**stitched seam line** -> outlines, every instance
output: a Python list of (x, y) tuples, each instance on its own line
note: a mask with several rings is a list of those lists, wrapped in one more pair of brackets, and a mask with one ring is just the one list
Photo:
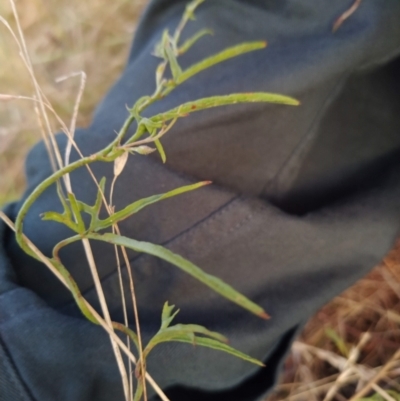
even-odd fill
[(321, 114), (326, 110), (335, 94), (337, 90), (350, 75), (350, 73), (346, 73), (344, 77), (342, 77), (338, 83), (334, 85), (327, 95), (321, 107), (315, 115), (310, 125), (301, 138), (290, 154), (279, 169), (277, 173), (273, 179), (265, 183), (261, 192), (261, 194), (264, 194), (268, 186), (274, 186), (279, 185), (278, 181), (280, 176), (293, 158), (304, 142), (308, 137), (310, 133), (320, 120)]
[(33, 400), (35, 399), (32, 395), (22, 378), (18, 371), (14, 362), (11, 357), (11, 353), (8, 350), (5, 343), (0, 334), (0, 347), (3, 351), (5, 359), (5, 365), (8, 371), (10, 377), (15, 385), (18, 392), (21, 396), (23, 400)]
[[(234, 196), (234, 197), (202, 219), (195, 223), (195, 224), (174, 236), (159, 245), (165, 246), (177, 240), (181, 240), (184, 236), (185, 238), (199, 226), (204, 224), (207, 225), (211, 223), (216, 217), (221, 215), (225, 213), (229, 208), (240, 196)], [(117, 273), (116, 267), (114, 270), (102, 278), (101, 281), (102, 283), (109, 279)], [(144, 253), (140, 253), (140, 254), (128, 260), (132, 263), (143, 257), (148, 255)], [(81, 293), (84, 296), (93, 291), (93, 287)], [(68, 307), (75, 302), (71, 301), (64, 305), (61, 309)], [(125, 264), (120, 268), (126, 268)]]

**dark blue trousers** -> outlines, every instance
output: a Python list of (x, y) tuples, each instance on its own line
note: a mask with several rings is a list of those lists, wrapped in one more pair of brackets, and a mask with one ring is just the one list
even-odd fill
[[(197, 75), (149, 110), (152, 114), (200, 97), (237, 92), (266, 91), (292, 95), (301, 101), (299, 108), (266, 104), (237, 105), (200, 112), (179, 121), (163, 140), (168, 160), (164, 166), (157, 155), (130, 157), (126, 168), (117, 183), (114, 197), (117, 209), (135, 200), (207, 178), (214, 185), (150, 206), (120, 225), (123, 235), (163, 245), (224, 280), (264, 307), (272, 317), (268, 322), (247, 313), (167, 263), (146, 255), (128, 253), (134, 271), (143, 335), (146, 340), (158, 329), (163, 302), (168, 301), (181, 309), (177, 321), (201, 324), (226, 335), (233, 346), (267, 363), (262, 369), (223, 353), (179, 343), (170, 343), (157, 347), (148, 360), (148, 371), (173, 400), (256, 400), (264, 396), (273, 385), (283, 359), (296, 333), (315, 311), (372, 269), (392, 246), (400, 226), (400, 2), (396, 0), (365, 1), (336, 33), (332, 33), (333, 21), (351, 5), (353, 0), (208, 0), (197, 10), (197, 20), (187, 26), (185, 37), (206, 26), (214, 31), (214, 36), (201, 39), (182, 59), (183, 68), (224, 48), (244, 41), (268, 40), (268, 47), (223, 63)], [(121, 382), (107, 333), (82, 318), (71, 297), (46, 268), (20, 251), (11, 232), (0, 224), (0, 401), (17, 401), (105, 401), (123, 399)], [(86, 156), (109, 144), (127, 116), (126, 106), (154, 90), (154, 74), (158, 61), (151, 53), (164, 28), (174, 29), (182, 13), (186, 1), (153, 0), (141, 19), (126, 69), (95, 112), (91, 126), (76, 132), (76, 142)], [(40, 213), (61, 208), (54, 188), (49, 188), (33, 206), (25, 221), (25, 234), (48, 256), (56, 243), (72, 233), (62, 225), (40, 220)], [(93, 250), (113, 319), (122, 321), (118, 276), (113, 247), (93, 242)], [(87, 300), (100, 309), (81, 243), (64, 248), (61, 256)], [(23, 200), (52, 171), (42, 142), (30, 152), (26, 162), (27, 190), (21, 201), (6, 206), (5, 212), (14, 220)], [(71, 175), (76, 198), (92, 204), (97, 190), (84, 167)], [(93, 164), (95, 175), (113, 180), (112, 164)], [(61, 148), (65, 148), (66, 136), (57, 136)]]

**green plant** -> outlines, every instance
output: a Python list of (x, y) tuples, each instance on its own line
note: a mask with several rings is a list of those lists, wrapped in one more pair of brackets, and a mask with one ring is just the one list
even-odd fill
[(395, 401), (399, 401), (400, 399), (400, 393), (396, 391), (392, 390), (388, 390), (383, 392), (383, 394), (376, 393), (369, 397), (361, 398), (360, 397), (359, 401), (384, 401), (388, 399), (388, 397), (392, 397), (390, 399), (394, 400)]
[[(210, 31), (202, 30), (181, 44), (180, 36), (187, 22), (194, 17), (194, 10), (205, 0), (194, 0), (187, 6), (181, 21), (173, 34), (165, 31), (155, 50), (155, 54), (161, 61), (156, 71), (156, 88), (153, 94), (139, 98), (129, 111), (129, 116), (113, 141), (100, 151), (87, 157), (83, 157), (69, 164), (69, 151), (73, 145), (79, 153), (70, 131), (66, 155), (64, 164), (54, 148), (54, 156), (59, 168), (33, 191), (22, 206), (15, 222), (16, 239), (26, 253), (46, 264), (69, 289), (84, 316), (93, 323), (102, 325), (109, 332), (122, 377), (127, 377), (119, 354), (121, 348), (136, 365), (137, 385), (133, 399), (137, 400), (146, 395), (145, 377), (149, 378), (145, 370), (145, 360), (152, 349), (161, 342), (172, 341), (188, 342), (230, 353), (253, 363), (263, 365), (258, 361), (226, 345), (226, 338), (199, 325), (170, 325), (177, 312), (173, 313), (173, 307), (166, 303), (163, 310), (161, 328), (144, 348), (142, 344), (132, 276), (130, 282), (135, 314), (136, 333), (125, 323), (112, 322), (107, 307), (92, 255), (89, 240), (104, 241), (122, 249), (123, 255), (126, 248), (156, 256), (176, 266), (228, 299), (262, 318), (269, 318), (264, 310), (223, 281), (206, 273), (189, 261), (161, 246), (132, 239), (120, 235), (118, 223), (156, 202), (194, 190), (210, 182), (202, 182), (139, 200), (118, 211), (112, 207), (112, 190), (130, 155), (140, 154), (145, 155), (157, 150), (163, 162), (167, 159), (161, 140), (178, 119), (200, 110), (237, 103), (268, 102), (289, 105), (297, 105), (298, 101), (290, 97), (268, 93), (251, 93), (209, 97), (188, 102), (168, 111), (149, 117), (144, 117), (143, 112), (147, 107), (171, 93), (176, 87), (200, 72), (216, 64), (248, 52), (262, 49), (266, 46), (266, 42), (254, 42), (237, 45), (209, 57), (184, 70), (179, 65), (178, 57)], [(63, 213), (49, 211), (43, 214), (43, 220), (52, 220), (65, 225), (76, 233), (54, 246), (52, 258), (45, 257), (23, 234), (24, 218), (35, 201), (50, 185), (56, 185), (60, 202), (63, 208)], [(76, 283), (59, 258), (59, 250), (75, 241), (82, 241), (102, 308), (104, 320), (84, 299)], [(89, 205), (77, 199), (72, 190), (69, 173), (81, 167), (88, 168), (99, 189), (93, 205)], [(111, 184), (111, 195), (108, 201), (105, 196), (106, 181), (103, 177), (98, 183), (88, 166), (94, 162), (114, 163), (114, 178)], [(113, 329), (121, 331), (130, 338), (127, 346), (113, 333)], [(126, 399), (130, 399), (131, 393), (127, 380), (123, 380)], [(102, 220), (98, 214), (103, 205), (110, 215)], [(138, 349), (138, 362), (130, 350), (131, 342)], [(137, 125), (136, 131), (130, 136), (128, 130), (135, 121)], [(89, 215), (91, 221), (85, 225), (83, 214)], [(165, 78), (168, 68), (172, 78)], [(130, 276), (129, 263), (126, 259)], [(113, 231), (104, 233), (107, 229)]]

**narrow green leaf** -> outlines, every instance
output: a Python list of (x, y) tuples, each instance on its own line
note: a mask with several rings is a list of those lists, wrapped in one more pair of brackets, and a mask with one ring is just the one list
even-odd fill
[(85, 225), (81, 215), (81, 208), (74, 194), (73, 193), (69, 193), (67, 194), (70, 204), (71, 208), (74, 214), (79, 232), (80, 233), (84, 232), (86, 229), (85, 230)]
[(181, 20), (176, 29), (173, 37), (173, 41), (176, 45), (179, 42), (181, 33), (189, 20), (195, 20), (195, 16), (194, 12), (199, 5), (205, 1), (206, 0), (194, 0), (187, 4), (185, 11), (181, 19)]
[(167, 162), (166, 161), (166, 155), (163, 147), (159, 139), (157, 139), (153, 141), (161, 157), (163, 163)]
[(162, 61), (158, 66), (156, 70), (156, 86), (158, 89), (161, 85), (163, 80), (164, 73), (167, 65), (167, 62), (166, 61)]
[[(196, 336), (195, 340), (197, 345), (214, 349), (228, 353), (249, 362), (257, 365), (262, 367), (266, 366), (262, 362), (243, 353), (224, 343), (212, 339), (201, 337)], [(177, 341), (188, 342), (183, 337), (182, 340)]]
[(140, 118), (139, 113), (140, 115), (140, 110), (147, 104), (148, 104), (151, 99), (151, 97), (147, 95), (140, 97), (134, 104), (132, 107), (133, 108), (128, 108), (128, 110), (131, 114), (131, 115), (135, 117), (136, 121), (139, 122)]
[(257, 42), (250, 42), (244, 43), (230, 47), (216, 54), (204, 59), (185, 70), (181, 73), (178, 80), (176, 80), (176, 84), (179, 85), (193, 76), (204, 70), (224, 61), (252, 51), (263, 49), (267, 46), (267, 42), (263, 41)]
[(168, 29), (164, 29), (163, 33), (160, 40), (156, 43), (153, 53), (154, 56), (161, 58), (165, 60), (166, 58), (165, 52), (165, 48), (167, 45), (169, 41), (169, 33)]
[(171, 72), (172, 72), (173, 79), (175, 82), (179, 80), (179, 78), (182, 74), (182, 70), (172, 49), (169, 43), (168, 43), (165, 48), (165, 54), (167, 58)]
[(169, 305), (166, 301), (163, 307), (161, 322), (161, 330), (167, 328), (170, 324), (174, 318), (179, 312), (179, 308), (172, 314), (173, 311), (175, 307), (175, 305)]
[(344, 340), (340, 337), (336, 331), (331, 328), (325, 328), (325, 333), (334, 343), (343, 356), (348, 357), (349, 353), (348, 347), (347, 346)]
[(213, 35), (213, 31), (209, 29), (203, 29), (198, 32), (188, 39), (179, 47), (178, 52), (180, 55), (185, 53), (186, 52), (200, 39), (204, 36), (207, 35)]
[(62, 263), (54, 259), (51, 259), (51, 262), (54, 266), (64, 278), (73, 296), (75, 301), (83, 315), (90, 321), (95, 324), (99, 324), (96, 318), (92, 314), (91, 312), (83, 301), (83, 297), (77, 284), (74, 280), (72, 276), (66, 268), (62, 264)]
[(66, 200), (64, 196), (60, 180), (57, 180), (56, 184), (57, 192), (59, 198), (64, 210), (64, 214), (71, 220), (72, 217), (70, 209)]
[(389, 389), (385, 391), (387, 392), (386, 393), (394, 399), (394, 400), (399, 401), (400, 401), (400, 394), (399, 392), (394, 390)]
[(278, 94), (263, 92), (257, 92), (253, 93), (239, 93), (235, 94), (209, 97), (188, 102), (170, 110), (150, 118), (156, 123), (168, 121), (178, 117), (182, 117), (194, 112), (211, 108), (216, 107), (242, 103), (248, 103), (263, 102), (296, 106), (301, 103), (297, 100), (288, 96)]
[(48, 211), (49, 212), (44, 212), (41, 216), (42, 220), (47, 221), (54, 221), (65, 225), (75, 232), (79, 232), (79, 229), (76, 223), (71, 220), (70, 219), (67, 215), (66, 213), (62, 214), (56, 212)]
[(184, 21), (187, 17), (187, 19), (195, 20), (195, 16), (194, 12), (198, 6), (204, 2), (206, 0), (193, 0), (187, 5), (183, 16), (182, 18)]
[(218, 333), (209, 330), (203, 326), (192, 324), (177, 324), (171, 327), (170, 324), (173, 319), (178, 313), (179, 309), (172, 313), (175, 308), (175, 305), (169, 305), (167, 301), (163, 306), (162, 317), (162, 323), (160, 328), (159, 333), (194, 333), (202, 334), (223, 342), (227, 342), (228, 341), (226, 337)]
[(163, 194), (154, 195), (146, 198), (141, 199), (129, 205), (123, 209), (115, 213), (109, 217), (103, 220), (99, 221), (94, 229), (97, 231), (108, 227), (120, 221), (125, 219), (138, 212), (145, 207), (162, 200), (182, 194), (199, 188), (206, 185), (210, 185), (210, 181), (206, 181), (198, 183), (181, 187), (168, 192)]
[(185, 338), (188, 342), (195, 343), (195, 335), (193, 332), (187, 331), (181, 331), (183, 332), (177, 331), (168, 331), (162, 330), (164, 331), (160, 331), (150, 340), (145, 349), (146, 357), (150, 351), (151, 350), (157, 345), (163, 342), (166, 342), (173, 341), (177, 338)]
[(81, 201), (77, 201), (77, 204), (80, 211), (89, 214), (91, 217), (93, 214), (93, 207)]
[(139, 116), (138, 121), (139, 125), (140, 125), (144, 126), (147, 131), (151, 136), (156, 134), (157, 133), (157, 129), (161, 128), (163, 123), (161, 122), (155, 122), (151, 119)]
[(90, 215), (91, 219), (89, 227), (90, 230), (94, 230), (97, 225), (98, 221), (98, 215), (99, 215), (103, 199), (103, 196), (105, 188), (106, 178), (104, 177), (100, 180), (98, 189), (94, 206), (91, 206), (81, 201), (76, 201), (80, 211)]
[[(384, 398), (381, 394), (377, 393), (376, 393), (369, 397), (360, 398), (357, 400), (362, 401), (387, 401), (387, 398)], [(396, 401), (400, 401), (400, 393), (393, 392), (392, 390), (386, 390), (386, 394), (387, 393)]]
[(400, 392), (393, 390), (387, 390), (387, 393), (393, 398), (397, 401), (400, 401)]
[(113, 328), (120, 331), (128, 336), (134, 344), (136, 348), (138, 351), (139, 353), (139, 346), (137, 334), (132, 330), (124, 325), (120, 323), (116, 322), (112, 322), (112, 326), (115, 327)]
[(227, 343), (228, 339), (220, 333), (208, 330), (206, 327), (194, 324), (176, 324), (165, 329), (161, 331), (167, 333), (179, 332), (182, 333), (193, 333), (202, 334), (206, 336), (210, 337), (222, 342)]
[(143, 358), (147, 358), (149, 354), (155, 347), (161, 343), (166, 342), (177, 341), (177, 339), (184, 339), (190, 343), (195, 344), (195, 337), (194, 333), (178, 332), (169, 332), (159, 331), (153, 336), (143, 351)]
[(106, 178), (104, 177), (103, 176), (99, 183), (100, 190), (99, 188), (98, 190), (94, 207), (93, 206), (94, 211), (98, 217), (101, 207), (103, 198), (103, 196), (105, 189)]
[(141, 380), (137, 380), (137, 385), (134, 396), (133, 401), (140, 401), (142, 397), (143, 393), (143, 385)]
[(220, 279), (207, 273), (183, 257), (172, 252), (164, 247), (146, 242), (139, 241), (110, 233), (100, 234), (91, 233), (86, 235), (90, 239), (98, 240), (129, 248), (137, 252), (141, 252), (158, 257), (174, 265), (209, 287), (221, 295), (262, 318), (267, 319), (269, 318), (268, 314), (259, 306), (237, 291), (232, 287), (224, 282)]
[(160, 336), (157, 340), (157, 344), (162, 342), (175, 341), (180, 342), (189, 343), (196, 346), (201, 346), (218, 350), (223, 352), (228, 353), (234, 356), (262, 367), (266, 366), (262, 362), (243, 353), (226, 344), (216, 340), (209, 338), (195, 336), (194, 343), (192, 339), (188, 337), (186, 333), (182, 333), (181, 335), (177, 334), (174, 336)]
[(46, 221), (50, 220), (58, 222), (65, 224), (66, 219), (67, 220), (66, 216), (59, 213), (58, 212), (48, 211), (49, 212), (45, 212), (40, 215), (42, 219), (42, 220)]

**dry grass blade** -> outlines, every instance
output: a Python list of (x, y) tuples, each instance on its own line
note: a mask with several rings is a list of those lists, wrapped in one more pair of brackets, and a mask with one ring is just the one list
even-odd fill
[[(319, 390), (318, 395), (323, 397), (342, 372), (347, 360), (346, 358), (338, 354), (339, 350), (326, 333), (327, 328), (334, 329), (347, 346), (356, 346), (363, 332), (369, 331), (371, 338), (360, 353), (358, 364), (354, 365), (356, 369), (348, 377), (341, 388), (336, 394), (336, 399), (356, 400), (364, 397), (372, 391), (378, 393), (375, 385), (387, 393), (389, 389), (400, 393), (400, 388), (398, 384), (400, 359), (399, 351), (400, 337), (400, 292), (400, 240), (396, 247), (387, 255), (382, 264), (351, 288), (320, 310), (307, 325), (301, 337), (301, 343), (295, 341), (291, 356), (286, 363), (286, 369), (282, 376), (283, 383), (279, 385), (269, 399), (270, 401), (293, 400), (308, 400), (308, 391), (296, 373), (303, 364), (308, 367), (314, 378), (314, 391)], [(340, 372), (336, 377), (331, 375), (336, 369)], [(325, 383), (325, 378), (329, 383)]]
[[(122, 253), (129, 278), (129, 286), (132, 302), (136, 331), (138, 338), (140, 368), (141, 372), (146, 372), (145, 362), (143, 356), (143, 348), (138, 309), (134, 283), (130, 261), (125, 248), (114, 245), (115, 252), (117, 257), (118, 274), (121, 292), (123, 312), (127, 327), (127, 319), (125, 295), (123, 285), (122, 274), (118, 252), (118, 248), (120, 248)], [(114, 175), (110, 191), (110, 197), (108, 205), (105, 199), (104, 194), (102, 194), (103, 200), (109, 215), (114, 210), (113, 201), (113, 195), (115, 183), (125, 167), (130, 153), (125, 152), (114, 161)], [(141, 376), (142, 382), (144, 401), (147, 401), (147, 390), (144, 375)], [(122, 235), (117, 224), (113, 224), (112, 229), (115, 234)], [(130, 376), (130, 394), (132, 394), (132, 369), (130, 364), (129, 366)], [(127, 338), (128, 343), (129, 345), (129, 338)]]
[(341, 373), (333, 385), (329, 390), (326, 395), (323, 401), (331, 401), (335, 396), (340, 388), (346, 383), (347, 379), (355, 370), (358, 371), (354, 366), (357, 361), (359, 357), (360, 351), (364, 346), (370, 339), (369, 333), (364, 333), (356, 347), (351, 350), (348, 360), (343, 368)]
[[(57, 112), (61, 121), (52, 119), (52, 125), (56, 127), (64, 120), (69, 122), (75, 99), (76, 85), (75, 80), (68, 80), (55, 85), (56, 77), (69, 75), (70, 72), (83, 70), (87, 73), (89, 90), (83, 95), (77, 125), (84, 126), (90, 122), (92, 112), (104, 93), (117, 77), (124, 66), (138, 15), (147, 0), (138, 0), (132, 3), (126, 0), (118, 0), (112, 4), (103, 1), (58, 0), (47, 3), (45, 8), (40, 0), (19, 0), (18, 5), (21, 29), (27, 32), (26, 40), (37, 79), (49, 102)], [(29, 103), (3, 103), (0, 108), (1, 127), (0, 162), (0, 189), (0, 204), (18, 198), (25, 187), (23, 165), (25, 156), (31, 146), (42, 136), (37, 126), (37, 119)], [(16, 95), (32, 92), (31, 78), (13, 40), (3, 31), (0, 35), (0, 77), (0, 92)], [(0, 12), (3, 16), (3, 22), (10, 23), (14, 29), (12, 11), (7, 2), (0, 2)]]
[(346, 20), (358, 9), (362, 1), (363, 0), (355, 0), (352, 6), (347, 10), (337, 19), (333, 25), (332, 31), (335, 32), (337, 31), (344, 22)]
[[(122, 276), (122, 272), (119, 254), (119, 250), (117, 246), (114, 246), (114, 249), (117, 266), (118, 276), (121, 296), (122, 310), (123, 313), (124, 325), (129, 328), (129, 322), (126, 305), (125, 293), (123, 281)], [(132, 400), (133, 397), (133, 373), (132, 364), (129, 359), (128, 371), (129, 377), (129, 393)], [(130, 340), (128, 335), (126, 339), (128, 349), (130, 350)], [(141, 342), (139, 342), (139, 348), (142, 349)], [(113, 227), (113, 233), (115, 233), (115, 227)]]
[[(97, 270), (96, 265), (90, 243), (88, 239), (84, 238), (83, 237), (82, 241), (87, 259), (93, 279), (95, 286), (96, 292), (98, 296), (103, 314), (105, 319), (106, 323), (111, 331), (113, 331), (112, 323), (111, 318), (108, 307), (102, 287), (99, 275)], [(111, 337), (111, 342), (120, 372), (123, 383), (123, 386), (126, 400), (129, 401), (131, 397), (130, 396), (130, 388), (128, 376), (125, 367), (119, 348), (113, 337)]]
[(56, 142), (54, 136), (46, 110), (44, 106), (46, 100), (44, 97), (35, 75), (27, 48), (24, 35), (21, 26), (14, 0), (10, 0), (10, 3), (17, 27), (18, 37), (13, 35), (19, 44), (21, 50), (20, 55), (26, 66), (31, 78), (35, 91), (35, 95), (38, 100), (38, 102), (40, 113), (40, 119), (44, 119), (46, 131), (43, 135), (43, 138), (46, 142), (49, 137), (51, 145), (47, 143), (47, 148), (52, 164), (53, 170), (57, 169), (53, 158), (57, 159), (58, 168), (63, 168), (63, 162)]
[[(73, 145), (81, 156), (82, 156), (73, 139), (79, 107), (81, 101), (86, 80), (86, 76), (83, 72), (63, 76), (55, 81), (60, 82), (72, 76), (81, 75), (81, 82), (80, 86), (73, 109), (73, 113), (69, 130), (58, 115), (51, 106), (44, 95), (36, 79), (28, 52), (27, 47), (14, 2), (11, 0), (11, 5), (16, 22), (19, 38), (14, 34), (12, 29), (5, 19), (1, 19), (13, 36), (17, 44), (20, 48), (20, 54), (26, 66), (34, 86), (37, 98), (32, 99), (39, 105), (35, 108), (41, 128), (45, 124), (45, 129), (42, 129), (43, 135), (51, 160), (53, 160), (53, 154), (55, 154), (59, 167), (63, 166), (59, 151), (57, 147), (46, 111), (47, 108), (52, 112), (68, 137), (68, 142), (65, 154), (65, 164), (68, 164), (70, 152)], [(89, 264), (101, 304), (105, 319), (112, 329), (111, 322), (104, 296), (98, 276), (90, 246), (89, 241), (83, 241), (83, 243)], [(111, 340), (123, 381), (126, 400), (130, 399), (130, 395), (128, 379), (119, 349), (116, 345), (115, 341), (111, 337)], [(73, 194), (68, 174), (64, 178), (67, 190)], [(10, 100), (14, 96), (3, 95), (1, 100)], [(47, 139), (50, 135), (52, 145), (51, 149)], [(93, 178), (98, 186), (98, 184), (89, 168), (89, 170)], [(53, 169), (57, 166), (52, 161)], [(27, 97), (18, 97), (21, 98), (29, 98)], [(131, 374), (129, 380), (131, 379)]]
[(377, 383), (384, 378), (393, 367), (399, 362), (400, 358), (400, 348), (393, 356), (367, 384), (356, 394), (352, 397), (351, 397), (349, 401), (354, 401), (358, 400), (366, 395), (376, 384)]
[[(46, 99), (38, 82), (35, 75), (30, 58), (14, 0), (10, 0), (10, 3), (17, 27), (18, 37), (13, 35), (21, 50), (21, 56), (26, 66), (35, 90), (35, 95), (38, 101), (37, 103), (38, 107), (36, 108), (39, 122), (41, 126), (44, 120), (46, 131), (42, 134), (45, 141), (50, 138), (51, 147), (48, 143), (47, 148), (52, 165), (54, 171), (57, 169), (53, 156), (57, 161), (58, 168), (62, 168), (64, 165), (53, 131), (51, 127), (45, 104), (49, 104)], [(109, 327), (112, 330), (111, 318), (109, 314), (107, 305), (98, 275), (92, 252), (88, 240), (82, 239), (83, 244), (89, 265), (98, 295), (104, 316)], [(125, 367), (120, 350), (114, 340), (111, 336), (111, 342), (121, 376), (126, 400), (129, 401), (130, 397), (129, 392), (129, 382)], [(68, 192), (73, 193), (70, 182), (69, 176), (65, 176), (64, 181)], [(79, 104), (78, 102), (74, 108), (74, 114), (71, 126), (74, 127)], [(69, 132), (71, 139), (68, 143), (67, 152), (70, 150), (73, 132)], [(83, 89), (82, 85), (82, 90), (79, 92), (77, 100), (79, 102)], [(70, 155), (66, 152), (66, 157)]]
[(385, 400), (390, 401), (396, 401), (393, 397), (388, 394), (387, 392), (377, 385), (373, 383), (372, 388), (373, 389), (385, 399)]
[[(56, 79), (56, 82), (61, 82), (72, 77), (79, 76), (81, 77), (81, 81), (79, 89), (74, 106), (73, 113), (70, 124), (69, 131), (65, 132), (68, 137), (67, 147), (66, 145), (64, 160), (65, 165), (68, 165), (71, 151), (73, 143), (74, 143), (73, 139), (74, 137), (79, 108), (81, 101), (87, 78), (85, 72), (82, 71), (77, 73), (73, 73), (67, 76), (63, 76)], [(70, 177), (67, 173), (64, 178), (66, 186), (68, 192), (72, 192)]]

